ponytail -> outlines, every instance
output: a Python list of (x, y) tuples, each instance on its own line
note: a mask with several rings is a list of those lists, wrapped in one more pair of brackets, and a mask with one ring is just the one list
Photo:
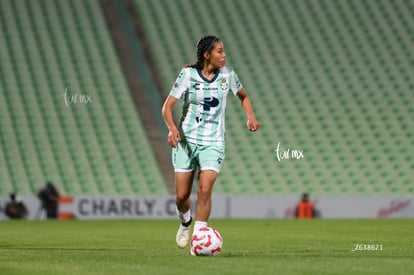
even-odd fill
[(198, 42), (196, 48), (196, 54), (197, 58), (196, 63), (184, 66), (189, 67), (201, 70), (203, 69), (204, 61), (204, 53), (206, 52), (210, 53), (213, 46), (216, 41), (220, 41), (220, 38), (217, 37), (212, 35), (208, 35), (201, 38)]

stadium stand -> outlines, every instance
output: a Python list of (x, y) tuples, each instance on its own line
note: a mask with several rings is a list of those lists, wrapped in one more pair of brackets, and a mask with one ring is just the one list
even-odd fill
[(83, 194), (87, 195), (168, 194), (167, 188), (133, 104), (98, 1), (6, 1), (0, 2), (0, 51), (2, 58), (0, 69), (1, 108), (0, 113), (2, 129), (0, 136), (1, 161), (0, 172), (0, 194), (6, 194), (11, 191), (23, 195), (36, 193), (46, 181), (54, 181), (63, 194), (76, 195)]
[[(253, 134), (245, 130), (245, 116), (236, 97), (228, 99), (226, 160), (213, 192), (223, 194), (301, 194), (304, 190), (313, 195), (414, 195), (414, 78), (414, 4), (407, 0), (328, 1), (272, 0), (251, 1), (187, 0), (131, 0), (138, 13), (138, 22), (144, 31), (163, 89), (166, 96), (181, 67), (195, 60), (195, 42), (204, 34), (216, 34), (224, 40), (229, 65), (234, 67), (252, 99), (257, 117), (262, 124), (261, 131)], [(170, 193), (163, 174), (134, 105), (99, 2), (95, 1), (34, 0), (30, 1), (2, 0), (0, 4), (0, 120), (0, 195), (12, 191), (22, 195), (36, 193), (46, 181), (54, 181), (64, 195), (110, 195), (119, 194), (161, 195)], [(289, 149), (291, 159), (277, 160), (277, 144), (283, 152)], [(292, 150), (303, 151), (304, 158), (292, 159)], [(139, 36), (134, 43), (141, 43)]]
[[(364, 195), (413, 194), (414, 112), (413, 80), (411, 76), (414, 68), (414, 21), (413, 2), (403, 0), (389, 1), (284, 1), (226, 1), (213, 0), (203, 1), (156, 1), (134, 0), (149, 41), (167, 93), (180, 68), (195, 60), (194, 46), (198, 38), (206, 34), (217, 34), (225, 43), (229, 64), (235, 68), (251, 97), (262, 128), (256, 135), (245, 132), (245, 116), (236, 99), (228, 101), (226, 159), (223, 169), (215, 188), (215, 193), (240, 194), (299, 194), (304, 191), (320, 195)], [(305, 158), (278, 161), (275, 150), (279, 142), (284, 150), (302, 150)]]

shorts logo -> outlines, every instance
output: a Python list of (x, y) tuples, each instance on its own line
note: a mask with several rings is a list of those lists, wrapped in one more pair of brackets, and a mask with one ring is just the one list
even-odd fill
[(222, 158), (218, 158), (217, 161), (220, 165), (221, 164), (223, 160)]

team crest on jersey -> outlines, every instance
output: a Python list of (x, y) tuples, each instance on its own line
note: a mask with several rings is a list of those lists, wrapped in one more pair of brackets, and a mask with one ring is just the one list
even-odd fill
[(176, 81), (173, 85), (173, 88), (177, 88), (179, 85)]
[(227, 80), (223, 78), (221, 81), (221, 89), (223, 90), (227, 90), (228, 89), (228, 85)]

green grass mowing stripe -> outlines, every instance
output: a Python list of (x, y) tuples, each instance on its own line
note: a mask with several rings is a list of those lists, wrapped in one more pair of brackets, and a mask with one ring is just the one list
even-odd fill
[[(175, 244), (175, 235), (178, 225), (177, 221), (152, 221), (146, 220), (124, 221), (46, 221), (40, 222), (18, 221), (0, 222), (0, 274), (168, 274), (414, 274), (414, 238), (412, 232), (414, 225), (414, 219), (375, 219), (368, 220), (211, 220), (209, 225), (219, 230), (224, 240), (223, 252), (218, 257), (193, 257), (189, 255), (189, 249), (178, 249)], [(382, 245), (382, 250), (374, 251), (353, 251), (356, 244), (373, 244)]]

